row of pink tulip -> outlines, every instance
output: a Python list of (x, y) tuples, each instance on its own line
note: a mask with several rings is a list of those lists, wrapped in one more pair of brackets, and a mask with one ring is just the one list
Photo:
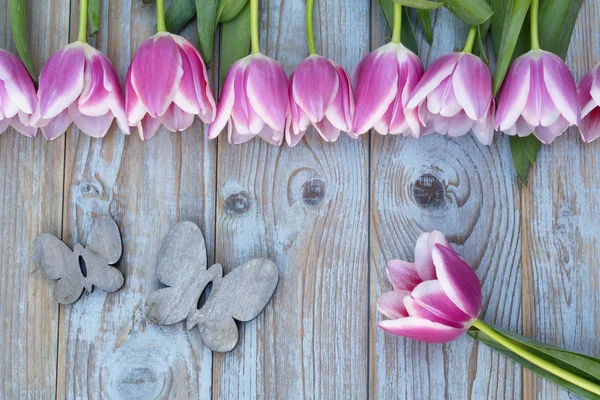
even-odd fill
[(550, 143), (570, 126), (578, 125), (584, 140), (588, 142), (600, 137), (600, 72), (597, 66), (579, 82), (578, 89), (567, 66), (557, 55), (541, 50), (533, 50), (517, 59), (510, 68), (501, 90), (496, 110), (490, 70), (481, 59), (467, 51), (451, 53), (436, 60), (425, 73), (419, 58), (400, 43), (390, 43), (369, 54), (356, 68), (352, 85), (344, 69), (324, 56), (312, 55), (301, 62), (289, 79), (280, 64), (260, 53), (255, 53), (235, 63), (227, 75), (218, 107), (212, 95), (204, 62), (195, 47), (181, 36), (160, 32), (143, 43), (132, 61), (127, 76), (124, 96), (114, 67), (105, 55), (86, 43), (77, 41), (56, 52), (41, 70), (38, 94), (23, 64), (12, 54), (0, 50), (0, 133), (10, 125), (27, 136), (34, 136), (38, 127), (48, 140), (58, 138), (73, 121), (85, 133), (94, 137), (104, 137), (115, 118), (123, 133), (129, 133), (129, 126), (136, 126), (142, 140), (149, 140), (162, 124), (171, 131), (182, 131), (190, 127), (196, 114), (204, 123), (212, 123), (207, 135), (214, 139), (226, 126), (230, 143), (243, 143), (257, 136), (278, 146), (285, 138), (289, 146), (296, 145), (311, 124), (327, 142), (335, 141), (342, 130), (355, 138), (373, 129), (382, 134), (399, 134), (417, 137), (434, 132), (458, 137), (472, 131), (483, 144), (490, 144), (495, 130), (511, 135), (525, 136), (533, 133), (544, 143)]

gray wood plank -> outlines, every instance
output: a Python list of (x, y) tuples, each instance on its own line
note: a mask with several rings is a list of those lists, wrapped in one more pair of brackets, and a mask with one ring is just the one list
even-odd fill
[[(368, 274), (368, 136), (355, 141), (343, 136), (334, 144), (325, 144), (312, 129), (299, 145), (293, 148), (277, 148), (258, 140), (234, 146), (220, 139), (217, 210), (217, 260), (228, 270), (254, 257), (265, 257), (274, 260), (280, 271), (279, 285), (271, 302), (256, 320), (242, 325), (239, 345), (232, 353), (214, 355), (214, 398), (274, 398), (365, 398), (367, 394)], [(351, 8), (345, 0), (317, 1), (316, 21), (317, 43), (324, 53), (350, 70), (368, 50), (369, 30), (369, 2), (354, 2)], [(263, 1), (261, 24), (263, 52), (281, 61), (289, 75), (307, 53), (304, 31), (305, 2), (299, 1)]]
[[(371, 287), (370, 394), (372, 399), (387, 398), (410, 399), (472, 398), (479, 399), (520, 398), (521, 389), (520, 368), (467, 337), (446, 345), (428, 345), (383, 333), (375, 324), (384, 317), (376, 310), (376, 302), (381, 294), (392, 289), (385, 272), (386, 262), (392, 259), (413, 260), (415, 240), (424, 231), (441, 230), (462, 256), (475, 268), (483, 284), (484, 306), (481, 318), (507, 328), (519, 329), (521, 320), (520, 233), (519, 190), (514, 177), (508, 139), (498, 137), (490, 147), (482, 146), (472, 135), (454, 139), (436, 134), (418, 139), (377, 135), (372, 132), (371, 203), (371, 254), (370, 283)], [(435, 27), (435, 41), (430, 48), (424, 40), (420, 40), (421, 58), (427, 67), (437, 57), (462, 47), (469, 28), (445, 10), (440, 10), (431, 15)], [(373, 1), (374, 47), (381, 44), (390, 36), (376, 1)]]
[[(61, 237), (62, 198), (64, 151), (64, 137), (48, 143), (39, 132), (37, 139), (29, 139), (11, 129), (0, 135), (0, 383), (0, 398), (54, 398), (56, 379), (57, 335), (58, 325), (58, 305), (53, 301), (51, 286), (32, 258), (34, 238), (40, 233), (48, 232)], [(67, 41), (69, 30), (69, 0), (64, 0), (29, 0), (28, 17), (32, 58), (39, 72), (48, 57)], [(0, 0), (0, 47), (16, 53), (9, 25), (7, 0)]]
[[(189, 220), (199, 225), (206, 234), (210, 261), (213, 257), (214, 242), (216, 146), (206, 140), (202, 123), (197, 122), (184, 134), (175, 134), (162, 129), (150, 142), (141, 142), (134, 128), (131, 136), (126, 137), (114, 126), (105, 139), (92, 139), (72, 127), (67, 142), (64, 223), (66, 241), (70, 243), (85, 240), (94, 217), (110, 215), (119, 223), (123, 237), (123, 256), (118, 266), (125, 275), (125, 286), (114, 295), (96, 291), (73, 305), (61, 308), (60, 324), (58, 378), (58, 398), (122, 398), (137, 399), (160, 398), (211, 398), (212, 354), (202, 344), (197, 331), (187, 332), (182, 324), (170, 327), (160, 327), (145, 319), (144, 305), (147, 296), (160, 286), (154, 268), (161, 242), (169, 230), (180, 220)], [(103, 1), (102, 26), (96, 42), (97, 47), (106, 53), (114, 64), (123, 83), (132, 56), (143, 41), (154, 33), (155, 17), (155, 3)], [(78, 1), (73, 1), (73, 16), (78, 14)]]
[[(536, 165), (531, 174), (529, 188), (523, 188), (523, 304), (524, 312), (523, 327), (526, 334), (540, 340), (571, 350), (600, 357), (600, 271), (598, 267), (600, 231), (597, 226), (600, 206), (600, 172), (599, 159), (600, 141), (584, 144), (577, 129), (571, 129), (550, 146), (543, 146)], [(600, 4), (595, 1), (584, 1), (576, 26), (567, 61), (576, 79), (580, 78), (600, 60)], [(563, 399), (574, 398), (568, 392), (525, 371), (524, 376), (524, 399)]]

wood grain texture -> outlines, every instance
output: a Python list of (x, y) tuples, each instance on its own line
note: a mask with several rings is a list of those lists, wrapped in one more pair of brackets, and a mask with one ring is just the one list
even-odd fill
[[(529, 188), (523, 188), (523, 275), (524, 333), (537, 339), (574, 351), (600, 357), (600, 270), (597, 263), (600, 258), (600, 230), (597, 226), (600, 215), (600, 170), (599, 157), (600, 143), (583, 144), (577, 129), (571, 129), (550, 146), (543, 146), (536, 165), (531, 174)], [(584, 1), (576, 26), (567, 61), (576, 79), (580, 78), (600, 60), (599, 34), (600, 4), (596, 1)], [(524, 375), (524, 399), (566, 399), (574, 396), (526, 371)]]
[[(374, 399), (385, 398), (412, 399), (472, 398), (477, 399), (511, 399), (520, 397), (521, 389), (520, 368), (466, 337), (447, 345), (428, 345), (386, 334), (377, 328), (377, 324), (383, 317), (375, 308), (380, 294), (392, 289), (385, 272), (386, 262), (392, 259), (413, 260), (415, 240), (424, 231), (441, 230), (456, 250), (473, 266), (482, 282), (484, 296), (483, 319), (507, 328), (520, 329), (520, 221), (518, 185), (515, 181), (508, 140), (499, 136), (490, 147), (480, 145), (472, 135), (456, 138), (434, 134), (418, 140), (394, 136), (385, 137), (372, 133), (371, 167), (370, 282), (370, 397)], [(432, 14), (435, 25), (435, 42), (431, 48), (420, 39), (421, 58), (426, 66), (439, 56), (461, 47), (467, 35), (467, 27), (444, 9)], [(388, 33), (383, 17), (374, 1), (375, 47), (383, 43)]]
[[(265, 398), (298, 399), (366, 398), (367, 394), (368, 268), (368, 136), (355, 141), (343, 136), (335, 144), (325, 144), (312, 129), (298, 146), (277, 148), (258, 140), (234, 147), (221, 140), (219, 146), (216, 259), (228, 270), (253, 257), (265, 257), (274, 260), (280, 270), (280, 281), (273, 299), (257, 319), (242, 326), (240, 342), (233, 352), (214, 356), (214, 398), (234, 399)], [(316, 1), (317, 47), (350, 71), (368, 50), (369, 28), (369, 2), (356, 2), (349, 8), (345, 0)], [(283, 64), (288, 74), (308, 54), (304, 32), (305, 3), (301, 1), (263, 1), (261, 27), (263, 51)]]
[[(10, 129), (0, 135), (0, 376), (0, 398), (54, 398), (56, 377), (58, 307), (53, 300), (51, 287), (33, 259), (33, 245), (35, 237), (42, 232), (49, 232), (61, 238), (62, 197), (64, 152), (64, 137), (48, 143), (39, 132), (36, 139), (29, 139)], [(69, 32), (69, 0), (31, 0), (28, 15), (31, 52), (36, 69), (40, 70), (47, 58), (67, 40)], [(0, 47), (16, 53), (9, 25), (7, 0), (0, 0)]]
[[(113, 295), (97, 291), (74, 305), (61, 308), (59, 337), (58, 398), (148, 399), (153, 398), (211, 398), (212, 353), (203, 346), (197, 331), (186, 332), (183, 326), (159, 327), (144, 318), (144, 303), (148, 295), (160, 286), (154, 268), (160, 244), (168, 231), (180, 220), (192, 220), (206, 232), (210, 261), (214, 258), (215, 145), (205, 139), (204, 128), (197, 120), (191, 129), (180, 135), (162, 130), (150, 141), (142, 143), (134, 129), (131, 136), (125, 137), (115, 126), (104, 139), (92, 139), (72, 128), (67, 137), (66, 156), (64, 226), (67, 243), (84, 240), (94, 217), (110, 215), (116, 220), (122, 231), (124, 248), (119, 267), (126, 277), (125, 287)], [(132, 56), (145, 39), (152, 35), (155, 23), (155, 5), (136, 1), (103, 1), (101, 30), (94, 44), (110, 57), (123, 83)], [(77, 1), (73, 1), (73, 15), (77, 15)], [(76, 24), (77, 18), (72, 18), (72, 24)]]

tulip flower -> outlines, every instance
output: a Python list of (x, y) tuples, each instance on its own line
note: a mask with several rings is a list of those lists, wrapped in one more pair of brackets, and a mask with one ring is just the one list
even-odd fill
[(420, 120), (425, 129), (424, 134), (435, 132), (452, 136), (463, 136), (472, 130), (479, 141), (487, 146), (492, 143), (494, 132), (493, 122), (495, 104), (492, 92), (492, 77), (488, 66), (478, 57), (471, 53), (477, 32), (477, 27), (472, 27), (464, 50), (443, 56), (432, 63), (412, 93), (406, 107), (410, 109), (418, 108)]
[(578, 84), (578, 93), (579, 101), (582, 111), (581, 120), (579, 128), (583, 140), (587, 143), (595, 141), (600, 135), (600, 65), (596, 65), (589, 73), (584, 76)]
[(252, 54), (236, 62), (227, 73), (217, 110), (216, 118), (209, 128), (208, 137), (212, 139), (216, 138), (227, 125), (229, 143), (238, 144), (246, 142), (258, 136), (269, 143), (279, 146), (283, 142), (286, 125), (286, 121), (289, 111), (288, 84), (287, 76), (281, 65), (274, 60), (264, 55), (260, 52), (258, 29), (258, 0), (250, 0)]
[(80, 130), (92, 137), (103, 137), (108, 131), (115, 117), (120, 128), (124, 133), (129, 134), (129, 129), (125, 115), (124, 102), (119, 80), (114, 67), (105, 55), (86, 43), (78, 41), (72, 43), (53, 54), (43, 68), (40, 76), (38, 94), (39, 106), (34, 117), (35, 125), (40, 127), (45, 138), (49, 140), (55, 139), (63, 134), (73, 121)]
[(481, 310), (482, 302), (481, 288), (477, 276), (466, 262), (454, 252), (441, 233), (437, 232), (421, 235), (415, 248), (415, 263), (410, 263), (399, 260), (390, 261), (387, 268), (388, 276), (393, 285), (394, 290), (383, 295), (378, 304), (378, 310), (392, 319), (378, 323), (381, 329), (394, 334), (431, 343), (443, 343), (452, 341), (463, 335), (477, 318)]
[(289, 92), (291, 114), (288, 119), (286, 131), (286, 140), (289, 146), (295, 146), (306, 132), (307, 128), (312, 125), (326, 142), (334, 142), (339, 136), (341, 131), (349, 132), (351, 137), (357, 137), (351, 133), (354, 108), (354, 98), (352, 88), (346, 72), (341, 66), (325, 57), (318, 55), (315, 46), (313, 30), (313, 20), (314, 0), (307, 0), (306, 11), (306, 31), (309, 50), (311, 55), (300, 63), (290, 77)]
[(10, 52), (0, 49), (0, 133), (4, 132), (10, 125), (23, 135), (30, 137), (34, 137), (37, 129), (30, 125), (30, 119), (36, 108), (37, 104), (37, 99), (35, 89), (32, 80), (23, 63), (15, 56)]

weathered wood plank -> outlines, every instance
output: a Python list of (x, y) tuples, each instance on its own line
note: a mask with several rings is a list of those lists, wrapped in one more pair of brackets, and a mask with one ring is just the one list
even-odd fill
[[(543, 146), (531, 176), (529, 187), (522, 190), (523, 208), (523, 324), (525, 334), (554, 345), (600, 357), (600, 271), (598, 267), (600, 234), (597, 224), (600, 217), (600, 164), (600, 143), (584, 144), (581, 140), (577, 129), (572, 129), (549, 146)], [(595, 1), (584, 1), (577, 23), (567, 62), (577, 80), (600, 60), (600, 4)], [(573, 398), (566, 391), (525, 371), (524, 376), (524, 399), (562, 399)]]
[[(381, 294), (392, 289), (385, 272), (386, 261), (397, 258), (412, 260), (416, 239), (423, 231), (440, 230), (475, 269), (483, 284), (484, 304), (483, 319), (507, 328), (518, 329), (520, 325), (520, 221), (518, 185), (515, 181), (508, 141), (500, 137), (489, 147), (481, 145), (471, 135), (460, 138), (434, 135), (421, 138), (383, 137), (372, 132), (371, 203), (371, 255), (370, 282), (371, 288), (370, 392), (371, 398), (426, 399), (459, 398), (519, 399), (521, 390), (520, 368), (466, 337), (447, 345), (427, 345), (385, 334), (375, 326), (383, 317), (376, 310), (376, 302)], [(436, 57), (461, 47), (467, 35), (467, 27), (445, 10), (438, 10), (432, 17), (435, 24), (435, 41), (431, 49), (422, 38), (420, 44), (422, 61), (428, 66)], [(383, 17), (374, 0), (374, 47), (381, 45), (388, 34)]]
[[(258, 140), (234, 147), (220, 139), (219, 153), (216, 260), (229, 269), (255, 257), (266, 257), (275, 261), (280, 270), (280, 282), (271, 302), (257, 319), (242, 326), (239, 345), (232, 353), (214, 355), (214, 398), (317, 398), (367, 398), (368, 272), (368, 136), (355, 141), (343, 135), (335, 144), (326, 144), (312, 130), (299, 145), (292, 149), (275, 147)], [(369, 2), (355, 2), (350, 8), (345, 0), (317, 1), (316, 19), (317, 42), (325, 54), (350, 70), (368, 50), (369, 30)], [(280, 60), (289, 74), (307, 53), (304, 32), (305, 3), (301, 1), (270, 1), (262, 0), (262, 41), (265, 53)]]
[[(149, 142), (142, 143), (134, 129), (131, 137), (126, 137), (114, 126), (109, 134), (102, 140), (92, 139), (72, 128), (67, 139), (64, 223), (67, 244), (85, 239), (94, 218), (110, 215), (119, 223), (123, 237), (123, 257), (117, 266), (126, 276), (125, 286), (114, 295), (96, 291), (74, 305), (61, 308), (58, 377), (58, 398), (211, 398), (212, 354), (202, 344), (197, 331), (187, 332), (182, 324), (169, 327), (160, 327), (145, 319), (144, 306), (147, 296), (159, 287), (155, 269), (156, 258), (164, 236), (180, 220), (190, 220), (199, 225), (206, 235), (209, 252), (209, 261), (213, 259), (214, 242), (216, 146), (206, 141), (203, 127), (198, 121), (184, 134), (173, 134), (163, 129)], [(138, 1), (103, 1), (102, 27), (95, 43), (114, 63), (123, 83), (131, 58), (140, 44), (153, 33), (155, 6)], [(73, 1), (73, 16), (78, 14), (78, 1)]]
[[(39, 233), (48, 232), (61, 237), (64, 138), (60, 138), (52, 142), (47, 142), (40, 133), (36, 139), (29, 139), (10, 129), (0, 136), (0, 341), (0, 398), (54, 398), (56, 378), (58, 307), (52, 298), (51, 287), (33, 259), (33, 242)], [(39, 71), (48, 57), (67, 41), (69, 30), (69, 0), (30, 0), (28, 14), (31, 51), (35, 66)], [(7, 0), (0, 0), (0, 47), (16, 53), (10, 31)]]

